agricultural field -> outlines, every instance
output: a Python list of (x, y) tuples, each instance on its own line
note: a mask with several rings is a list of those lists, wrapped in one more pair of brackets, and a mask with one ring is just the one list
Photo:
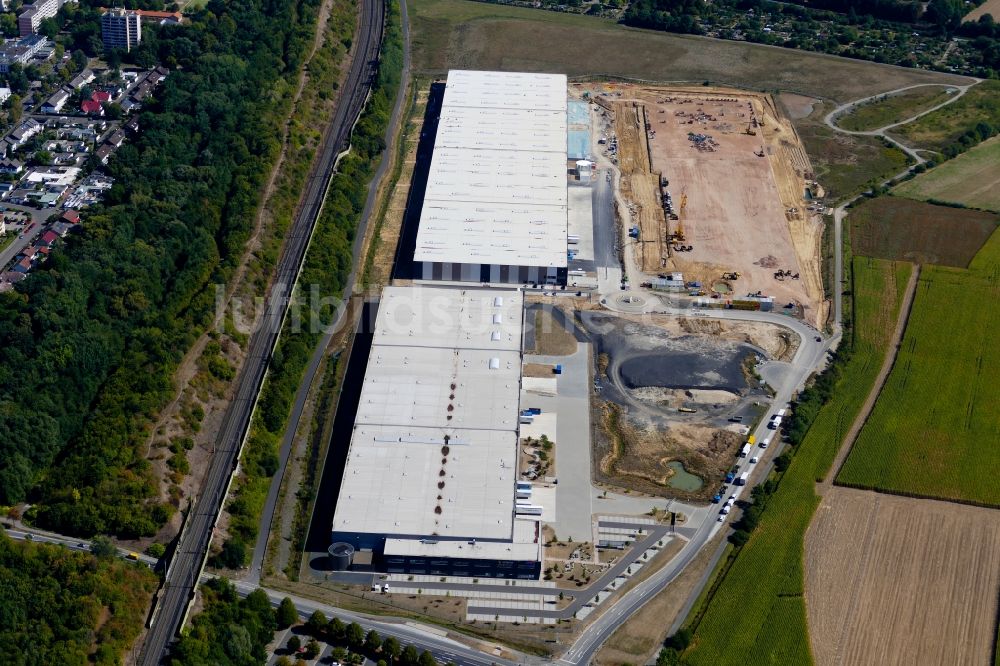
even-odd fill
[(881, 97), (854, 108), (851, 112), (837, 117), (836, 124), (843, 129), (851, 131), (869, 131), (901, 122), (948, 100), (958, 90), (944, 86), (928, 86), (908, 90), (895, 94)]
[(575, 76), (621, 76), (660, 82), (703, 82), (769, 91), (782, 89), (844, 102), (908, 85), (924, 83), (961, 84), (969, 82), (964, 77), (882, 65), (800, 51), (627, 28), (609, 19), (460, 0), (415, 0), (409, 5), (413, 48), (413, 68), (417, 74), (444, 75), (449, 68), (493, 69), (560, 72)]
[(892, 193), (896, 195), (923, 201), (931, 199), (961, 204), (967, 207), (1000, 212), (1000, 137), (995, 137), (974, 147), (967, 152), (897, 186)]
[(837, 486), (827, 492), (805, 539), (806, 586), (810, 641), (817, 666), (848, 664), (860, 666), (901, 666), (913, 664), (975, 664), (985, 666), (992, 661), (1000, 581), (1000, 511), (937, 501), (893, 496)]
[(851, 209), (849, 217), (852, 248), (855, 254), (880, 258), (965, 268), (998, 226), (1000, 217), (992, 213), (942, 206), (894, 196), (884, 196), (864, 201)]
[(970, 88), (962, 98), (951, 104), (926, 115), (915, 121), (891, 130), (892, 134), (899, 137), (907, 144), (913, 147), (935, 151), (940, 151), (952, 144), (965, 132), (974, 128), (978, 123), (985, 122), (995, 127), (1000, 125), (1000, 104), (996, 103), (1000, 95), (1000, 80), (985, 80)]
[(1000, 391), (996, 390), (995, 370), (1000, 367), (1000, 348), (994, 340), (1000, 322), (1000, 234), (994, 233), (966, 271), (932, 265), (923, 269), (909, 321), (893, 370), (837, 479), (837, 484), (1000, 507), (1000, 447), (995, 446), (1000, 428)]
[(804, 594), (803, 539), (819, 501), (814, 483), (826, 475), (840, 445), (871, 388), (883, 362), (911, 265), (867, 258), (855, 258), (851, 264), (854, 277), (854, 322), (851, 357), (842, 370), (833, 399), (822, 409), (799, 448), (754, 531), (693, 630), (693, 645), (682, 655), (689, 664), (808, 664), (812, 660), (808, 645)]

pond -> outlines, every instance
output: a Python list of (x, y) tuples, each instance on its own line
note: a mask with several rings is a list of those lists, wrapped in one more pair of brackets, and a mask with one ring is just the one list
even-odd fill
[(674, 473), (668, 481), (667, 485), (676, 489), (691, 492), (698, 491), (703, 485), (703, 480), (699, 477), (688, 472), (680, 461), (672, 461), (666, 464)]

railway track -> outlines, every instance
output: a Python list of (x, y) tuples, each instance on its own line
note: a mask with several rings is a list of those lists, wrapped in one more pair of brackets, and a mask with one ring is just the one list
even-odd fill
[(155, 604), (149, 627), (138, 662), (144, 666), (155, 666), (165, 657), (170, 643), (182, 627), (207, 557), (213, 531), (238, 463), (240, 453), (272, 353), (279, 337), (280, 329), (339, 155), (347, 149), (351, 133), (369, 95), (376, 73), (384, 30), (385, 0), (363, 0), (357, 49), (343, 90), (347, 95), (337, 107), (308, 178), (304, 194), (286, 239), (263, 317), (251, 337), (246, 360), (237, 379), (235, 395), (225, 415), (205, 481), (189, 515)]

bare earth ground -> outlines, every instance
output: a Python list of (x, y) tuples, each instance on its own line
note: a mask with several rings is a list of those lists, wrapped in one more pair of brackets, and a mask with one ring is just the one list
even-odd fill
[(929, 500), (920, 500), (836, 487), (826, 493), (805, 539), (805, 591), (812, 649), (818, 666), (842, 664), (875, 666), (937, 664), (987, 665), (991, 662), (1000, 587), (1000, 511)]
[[(727, 271), (739, 271), (743, 276), (732, 286), (736, 296), (759, 292), (775, 297), (776, 303), (794, 302), (803, 305), (806, 319), (817, 326), (825, 317), (820, 266), (821, 219), (806, 210), (808, 202), (803, 198), (807, 180), (812, 178), (811, 164), (790, 121), (777, 112), (769, 96), (725, 89), (650, 88), (623, 84), (573, 84), (570, 91), (599, 93), (616, 102), (638, 100), (644, 107), (652, 136), (649, 141), (653, 172), (660, 172), (668, 180), (675, 211), (679, 210), (685, 193), (688, 200), (681, 220), (690, 252), (674, 252), (665, 268), (683, 271), (687, 280), (699, 280), (709, 287)], [(718, 144), (713, 151), (697, 150), (688, 133), (709, 134)], [(773, 274), (780, 269), (799, 274), (801, 279), (776, 279)], [(763, 124), (751, 129), (756, 135), (744, 134), (753, 117)], [(622, 163), (624, 167), (626, 146), (621, 145)]]
[(545, 310), (536, 311), (535, 320), (535, 348), (534, 353), (542, 355), (559, 356), (571, 355), (577, 351), (577, 342), (573, 334), (558, 324), (550, 313)]
[(992, 15), (996, 19), (1000, 19), (1000, 0), (987, 0), (983, 4), (969, 12), (963, 19), (963, 21), (977, 21), (982, 16), (988, 13)]

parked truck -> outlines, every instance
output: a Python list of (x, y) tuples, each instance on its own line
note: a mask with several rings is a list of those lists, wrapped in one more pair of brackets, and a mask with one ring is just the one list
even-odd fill
[(749, 453), (751, 449), (751, 447), (750, 443), (745, 443), (740, 452), (740, 457), (745, 458)]

